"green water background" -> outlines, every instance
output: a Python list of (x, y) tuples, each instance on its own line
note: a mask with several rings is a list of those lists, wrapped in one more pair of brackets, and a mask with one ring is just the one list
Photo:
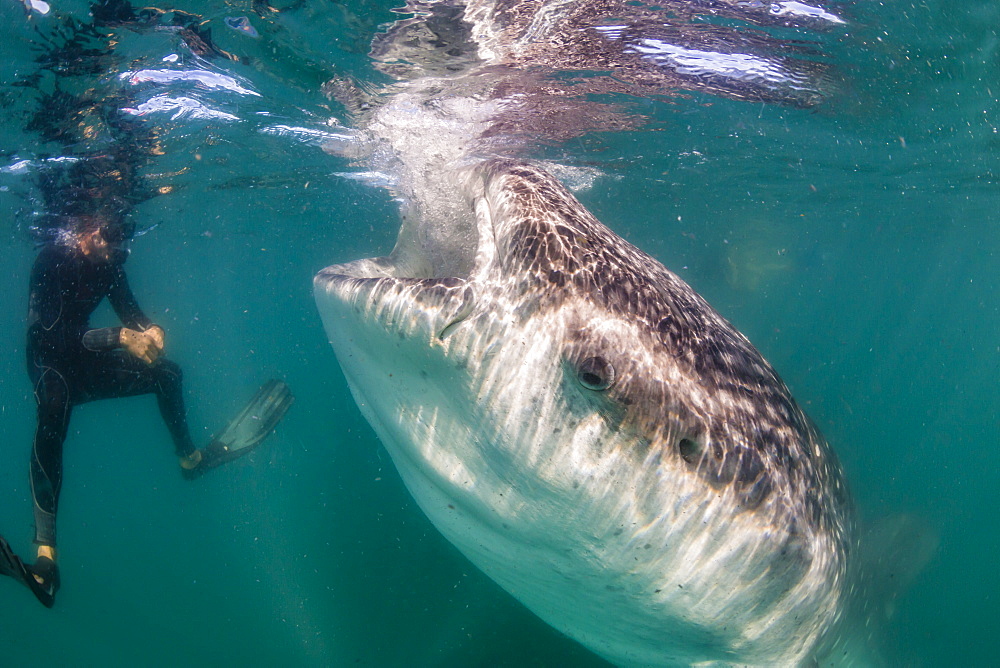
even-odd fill
[[(283, 377), (298, 397), (292, 411), (263, 451), (193, 485), (181, 479), (152, 397), (89, 404), (75, 411), (66, 445), (60, 533), (63, 586), (56, 608), (46, 611), (12, 581), (0, 582), (0, 666), (256, 665), (597, 666), (603, 662), (539, 621), (468, 563), (422, 517), (350, 396), (312, 304), (311, 275), (329, 263), (385, 253), (393, 242), (398, 215), (387, 193), (332, 175), (348, 165), (313, 148), (261, 135), (245, 124), (180, 130), (163, 159), (163, 171), (190, 165), (183, 189), (140, 206), (136, 216), (161, 225), (135, 242), (128, 274), (143, 306), (167, 331), (167, 354), (183, 366), (196, 439), (206, 440), (267, 376)], [(842, 458), (863, 519), (906, 513), (919, 518), (939, 537), (939, 549), (910, 589), (897, 599), (887, 630), (893, 666), (993, 665), (1000, 641), (997, 439), (1000, 306), (998, 286), (1000, 105), (1000, 6), (993, 2), (942, 2), (870, 4), (853, 10), (854, 24), (829, 45), (847, 79), (841, 96), (817, 112), (695, 96), (647, 106), (657, 131), (585, 138), (543, 153), (601, 167), (607, 175), (579, 197), (601, 220), (679, 273), (751, 338), (781, 374)], [(394, 3), (314, 3), (283, 15), (282, 31), (256, 41), (216, 28), (219, 46), (257, 57), (257, 66), (224, 65), (249, 80), (286, 115), (324, 113), (319, 84), (335, 72), (372, 80), (365, 46)], [(35, 253), (18, 222), (25, 199), (14, 186), (1, 194), (0, 263), (8, 285), (0, 300), (0, 531), (24, 554), (32, 537), (27, 467), (34, 415), (23, 350), (27, 277)], [(7, 156), (33, 153), (19, 92), (8, 84), (32, 65), (31, 32), (18, 3), (3, 5), (1, 150)], [(179, 4), (212, 20), (250, 13), (250, 2)], [(168, 48), (171, 35), (122, 36), (126, 49)], [(94, 324), (113, 324), (111, 313), (102, 310)]]

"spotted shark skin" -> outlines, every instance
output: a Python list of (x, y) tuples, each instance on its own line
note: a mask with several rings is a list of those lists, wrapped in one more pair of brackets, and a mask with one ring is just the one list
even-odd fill
[(451, 276), (410, 276), (391, 256), (331, 266), (317, 273), (313, 284), (319, 312), (352, 394), (389, 452), (411, 494), (438, 529), (476, 565), (545, 621), (618, 666), (799, 665), (829, 652), (850, 593), (854, 519), (843, 476), (832, 452), (774, 371), (746, 339), (676, 275), (602, 225), (550, 173), (524, 162), (495, 158), (455, 172), (475, 234), (466, 250), (469, 272)]

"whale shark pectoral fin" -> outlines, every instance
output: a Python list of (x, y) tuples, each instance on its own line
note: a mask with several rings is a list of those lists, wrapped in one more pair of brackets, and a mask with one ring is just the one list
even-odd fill
[(830, 636), (829, 641), (820, 647), (814, 659), (816, 665), (887, 665), (885, 653), (889, 646), (886, 631), (900, 601), (938, 551), (940, 540), (939, 531), (923, 518), (908, 514), (894, 514), (864, 524), (862, 534), (858, 542), (857, 577), (839, 632)]
[(864, 527), (861, 545), (861, 564), (863, 583), (872, 600), (878, 601), (884, 606), (882, 610), (872, 611), (887, 621), (894, 613), (897, 600), (906, 592), (936, 554), (940, 543), (940, 534), (929, 522), (915, 515), (898, 514), (882, 518)]

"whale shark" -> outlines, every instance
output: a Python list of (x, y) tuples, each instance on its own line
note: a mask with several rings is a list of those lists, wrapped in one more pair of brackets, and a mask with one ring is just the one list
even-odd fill
[[(414, 18), (401, 20), (374, 41), (373, 59), (399, 80), (363, 102), (341, 81), (327, 88), (354, 113), (369, 165), (392, 176), (392, 190), (401, 200), (402, 222), (395, 248), (388, 255), (331, 265), (314, 277), (314, 295), (323, 325), (357, 405), (388, 451), (405, 485), (431, 521), (469, 560), (547, 623), (618, 666), (797, 665), (852, 650), (839, 634), (855, 591), (857, 538), (851, 498), (836, 456), (776, 373), (749, 341), (677, 275), (600, 223), (544, 165), (525, 155), (534, 143), (592, 131), (609, 114), (639, 128), (643, 119), (593, 100), (592, 93), (687, 89), (742, 99), (808, 106), (816, 103), (830, 74), (810, 57), (797, 63), (763, 32), (691, 20), (693, 6), (716, 18), (738, 14), (747, 25), (843, 22), (824, 10), (798, 3), (667, 3), (553, 2), (410, 3)], [(571, 79), (570, 72), (587, 72), (585, 84)]]
[(315, 276), (315, 300), (356, 402), (385, 445), (409, 490), (440, 531), (480, 568), (547, 622), (619, 665), (669, 665), (714, 662), (785, 666), (805, 660), (836, 620), (844, 602), (852, 521), (845, 483), (829, 448), (754, 347), (678, 277), (603, 226), (554, 178), (541, 169), (519, 162), (487, 161), (474, 168), (463, 185), (479, 232), (469, 275), (420, 278), (398, 275), (389, 257), (329, 266)]

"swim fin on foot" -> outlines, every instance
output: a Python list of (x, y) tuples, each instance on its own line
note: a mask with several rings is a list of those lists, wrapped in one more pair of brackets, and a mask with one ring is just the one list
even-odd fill
[(245, 407), (228, 425), (222, 432), (212, 438), (211, 442), (202, 451), (202, 458), (199, 464), (191, 469), (181, 469), (187, 479), (195, 479), (211, 469), (239, 458), (253, 451), (274, 429), (288, 410), (294, 398), (286, 384), (279, 380), (272, 379), (263, 385)]
[[(0, 535), (0, 575), (7, 575), (12, 577), (28, 587), (40, 602), (48, 608), (54, 607), (55, 594), (59, 586), (58, 570), (55, 563), (45, 557), (39, 558), (46, 561), (43, 580), (44, 584), (38, 582), (35, 577), (35, 570), (25, 565), (22, 561), (13, 551), (6, 540)], [(39, 575), (43, 575), (40, 570)]]

